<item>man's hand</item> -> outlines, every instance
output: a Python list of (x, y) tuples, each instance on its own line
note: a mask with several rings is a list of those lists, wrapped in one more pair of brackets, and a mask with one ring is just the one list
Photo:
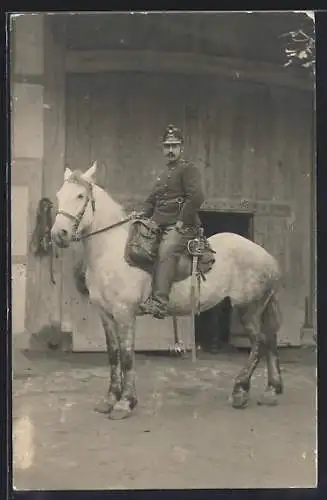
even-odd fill
[(140, 219), (145, 217), (143, 213), (144, 212), (139, 212), (133, 211), (130, 215), (131, 218), (134, 219)]

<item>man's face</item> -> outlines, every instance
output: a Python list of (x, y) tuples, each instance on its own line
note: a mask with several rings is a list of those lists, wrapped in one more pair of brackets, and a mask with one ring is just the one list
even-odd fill
[(182, 151), (182, 147), (181, 143), (175, 142), (177, 143), (164, 143), (163, 145), (163, 149), (165, 157), (168, 159), (168, 162), (176, 161), (180, 156)]

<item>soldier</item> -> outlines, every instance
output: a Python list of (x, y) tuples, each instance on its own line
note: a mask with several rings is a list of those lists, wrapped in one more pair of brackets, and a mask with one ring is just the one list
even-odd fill
[(152, 191), (145, 201), (143, 210), (140, 215), (151, 218), (161, 227), (161, 238), (156, 265), (153, 276), (152, 295), (144, 302), (139, 307), (144, 314), (152, 314), (155, 318), (162, 319), (166, 316), (170, 292), (175, 275), (178, 261), (185, 250), (186, 244), (188, 240), (195, 237), (201, 224), (198, 211), (204, 200), (204, 195), (202, 190), (200, 173), (196, 166), (182, 158), (183, 148), (183, 138), (180, 130), (170, 124), (165, 131), (163, 138), (163, 151), (167, 161), (167, 167), (159, 176)]

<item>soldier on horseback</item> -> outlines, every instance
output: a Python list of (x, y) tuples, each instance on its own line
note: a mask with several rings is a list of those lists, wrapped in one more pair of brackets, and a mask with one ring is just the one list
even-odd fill
[(173, 125), (169, 125), (165, 131), (162, 141), (164, 154), (167, 159), (167, 167), (158, 177), (153, 189), (145, 201), (143, 209), (139, 216), (151, 218), (160, 228), (160, 242), (157, 260), (153, 275), (151, 296), (140, 305), (141, 313), (150, 314), (159, 319), (163, 319), (168, 313), (167, 309), (170, 293), (178, 262), (185, 249), (187, 242), (198, 234), (201, 223), (198, 212), (204, 200), (200, 173), (196, 166), (183, 158), (183, 137), (180, 130)]

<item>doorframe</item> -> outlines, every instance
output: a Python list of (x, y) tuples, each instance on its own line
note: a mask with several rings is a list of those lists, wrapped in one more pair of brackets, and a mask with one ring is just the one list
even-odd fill
[(198, 211), (201, 213), (207, 213), (209, 212), (219, 214), (220, 214), (243, 215), (248, 217), (249, 219), (249, 237), (253, 242), (254, 240), (254, 223), (255, 213), (252, 211), (245, 210), (225, 209), (220, 209), (203, 207)]
[[(252, 241), (254, 241), (255, 229), (254, 221), (255, 219), (255, 212), (251, 210), (224, 209), (203, 207), (198, 211), (201, 213), (215, 213), (221, 215), (229, 214), (230, 215), (242, 215), (247, 217), (248, 221), (248, 238)], [(237, 345), (233, 341), (233, 333), (230, 328), (229, 334), (228, 345)], [(241, 345), (243, 347), (250, 347), (250, 342), (249, 344), (246, 338), (245, 341), (242, 340)], [(232, 312), (230, 320), (231, 320), (230, 327), (232, 326)], [(239, 344), (239, 342), (236, 343)]]

